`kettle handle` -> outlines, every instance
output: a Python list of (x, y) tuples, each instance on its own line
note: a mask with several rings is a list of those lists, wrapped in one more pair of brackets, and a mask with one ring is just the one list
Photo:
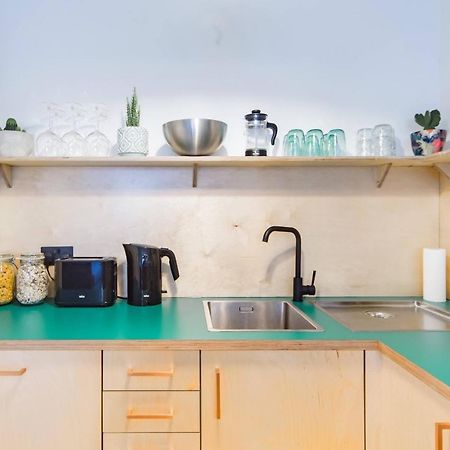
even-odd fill
[(275, 140), (278, 132), (278, 128), (276, 124), (268, 122), (267, 124), (267, 128), (270, 128), (272, 131), (271, 145), (273, 145), (275, 144)]
[(175, 255), (170, 249), (166, 248), (160, 248), (160, 257), (168, 257), (169, 259), (169, 263), (173, 278), (175, 280), (179, 278), (179, 272)]

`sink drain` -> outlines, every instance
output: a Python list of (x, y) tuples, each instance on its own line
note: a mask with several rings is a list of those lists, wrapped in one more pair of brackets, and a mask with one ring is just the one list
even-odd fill
[(366, 311), (365, 314), (370, 317), (372, 318), (381, 319), (388, 319), (393, 317), (395, 315), (381, 311)]

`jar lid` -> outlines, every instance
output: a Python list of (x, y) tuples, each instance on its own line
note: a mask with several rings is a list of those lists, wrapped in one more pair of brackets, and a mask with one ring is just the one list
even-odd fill
[(18, 258), (19, 260), (28, 261), (37, 261), (44, 260), (44, 254), (42, 253), (34, 253), (32, 254), (21, 254)]
[(267, 114), (260, 112), (262, 111), (258, 109), (254, 109), (250, 114), (245, 115), (245, 120), (250, 122), (251, 121), (263, 121), (267, 119)]
[(13, 254), (6, 253), (2, 254), (0, 252), (0, 262), (4, 262), (6, 261), (10, 262), (14, 261), (14, 257)]

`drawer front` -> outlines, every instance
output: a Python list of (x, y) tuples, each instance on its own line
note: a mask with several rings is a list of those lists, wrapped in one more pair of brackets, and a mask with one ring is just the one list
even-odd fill
[(104, 351), (103, 358), (103, 390), (199, 390), (199, 351)]
[(103, 433), (103, 450), (200, 450), (200, 434), (196, 433)]
[(103, 393), (103, 432), (200, 432), (200, 423), (199, 392), (143, 391), (115, 391)]

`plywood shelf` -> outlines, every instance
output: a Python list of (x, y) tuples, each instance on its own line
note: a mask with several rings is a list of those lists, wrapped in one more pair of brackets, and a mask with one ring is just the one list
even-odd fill
[(381, 187), (391, 167), (435, 167), (450, 178), (450, 150), (437, 154), (425, 157), (285, 157), (247, 157), (225, 156), (193, 157), (172, 156), (164, 157), (123, 157), (119, 156), (104, 158), (38, 158), (34, 157), (22, 158), (0, 158), (1, 173), (7, 186), (12, 188), (13, 182), (13, 168), (18, 167), (184, 167), (191, 168), (193, 172), (193, 187), (197, 186), (198, 169), (202, 167), (225, 167), (258, 168), (305, 167), (372, 167), (376, 172), (377, 187)]

